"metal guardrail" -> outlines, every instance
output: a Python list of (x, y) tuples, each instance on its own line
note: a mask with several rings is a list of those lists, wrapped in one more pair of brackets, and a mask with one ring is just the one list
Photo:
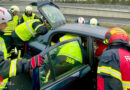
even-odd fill
[[(115, 5), (117, 6), (113, 5), (108, 5), (92, 4), (80, 4), (64, 3), (55, 3), (59, 6), (63, 13), (69, 15), (69, 14), (71, 15), (90, 16), (106, 17), (117, 18), (130, 18), (130, 6), (125, 6)], [(20, 11), (23, 12), (24, 12), (25, 6), (26, 6), (30, 3), (32, 2), (19, 2), (21, 3), (16, 2), (14, 3), (20, 7)], [(2, 4), (4, 3), (0, 3), (0, 6), (6, 7), (7, 9), (11, 6), (13, 2), (11, 2), (7, 4), (6, 3)], [(33, 12), (39, 13), (38, 12), (37, 7), (35, 6), (33, 6)]]
[(120, 9), (118, 10), (123, 9), (130, 10), (130, 6), (122, 5), (110, 5), (96, 4), (84, 4), (70, 3), (56, 3), (56, 4), (64, 6), (69, 6), (82, 7), (88, 7), (99, 8), (103, 8), (116, 9)]

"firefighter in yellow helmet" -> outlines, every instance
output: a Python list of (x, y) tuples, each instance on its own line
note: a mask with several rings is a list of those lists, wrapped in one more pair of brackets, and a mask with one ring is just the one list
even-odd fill
[(5, 28), (4, 32), (6, 33), (3, 35), (11, 35), (11, 33), (15, 28), (18, 24), (19, 22), (19, 18), (17, 14), (19, 11), (20, 11), (18, 6), (14, 5), (15, 6), (11, 6), (9, 10), (11, 12), (13, 16), (13, 20), (8, 22), (7, 24), (9, 25)]
[(11, 6), (9, 10), (13, 16), (13, 19), (7, 23), (8, 25), (4, 30), (4, 37), (7, 49), (8, 53), (11, 51), (11, 47), (13, 46), (9, 45), (12, 43), (11, 40), (12, 42), (11, 37), (12, 31), (14, 30), (19, 23), (19, 16), (16, 14), (20, 11), (18, 6), (14, 5), (12, 6)]
[(91, 18), (86, 24), (92, 25), (95, 26), (100, 26), (100, 25), (97, 19), (95, 18)]
[[(28, 75), (29, 75), (30, 70), (40, 66), (44, 64), (44, 61), (41, 55), (39, 55), (35, 56), (30, 59), (26, 60), (25, 59), (21, 60), (16, 59), (12, 60), (8, 60), (7, 57), (7, 49), (6, 47), (4, 37), (3, 39), (4, 30), (7, 26), (7, 22), (12, 19), (12, 17), (10, 13), (9, 14), (8, 10), (2, 7), (0, 7), (0, 90), (4, 89), (9, 90), (7, 89), (12, 90), (22, 89), (26, 90), (30, 90), (34, 89), (32, 87), (32, 82), (29, 77)], [(20, 83), (23, 81), (25, 81), (24, 83)], [(8, 83), (8, 79), (10, 79), (9, 81)], [(29, 82), (26, 82), (27, 81)]]
[(33, 10), (34, 9), (30, 6), (26, 6), (25, 11), (25, 12), (22, 16), (20, 20), (20, 24), (24, 22), (30, 20), (37, 19), (39, 18), (35, 15), (36, 14), (32, 12)]

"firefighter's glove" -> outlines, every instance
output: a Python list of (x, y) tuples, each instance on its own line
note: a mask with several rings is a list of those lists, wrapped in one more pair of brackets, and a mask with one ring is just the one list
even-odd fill
[(39, 67), (44, 64), (44, 57), (41, 56), (43, 55), (38, 55), (31, 58), (31, 69), (33, 69), (37, 67)]

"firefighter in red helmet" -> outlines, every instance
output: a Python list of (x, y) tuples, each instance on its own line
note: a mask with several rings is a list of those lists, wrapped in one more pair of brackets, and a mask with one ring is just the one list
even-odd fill
[(104, 52), (103, 53), (98, 64), (97, 77), (97, 90), (130, 90), (130, 51), (129, 38), (127, 34), (123, 29), (119, 28), (112, 28), (105, 34), (105, 38), (104, 43), (108, 45), (108, 49)]

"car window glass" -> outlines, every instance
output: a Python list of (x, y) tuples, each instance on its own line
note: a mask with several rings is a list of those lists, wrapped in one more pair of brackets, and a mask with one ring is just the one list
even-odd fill
[(47, 55), (45, 55), (45, 62), (39, 69), (39, 73), (40, 87), (46, 86), (45, 85), (50, 83), (54, 81), (53, 80), (51, 76), (50, 68), (50, 64), (48, 60)]
[(52, 27), (56, 27), (60, 25), (65, 23), (66, 22), (65, 18), (61, 12), (60, 13), (59, 9), (53, 6), (49, 5), (46, 5), (42, 7), (42, 10), (44, 13), (49, 22), (52, 26)]

